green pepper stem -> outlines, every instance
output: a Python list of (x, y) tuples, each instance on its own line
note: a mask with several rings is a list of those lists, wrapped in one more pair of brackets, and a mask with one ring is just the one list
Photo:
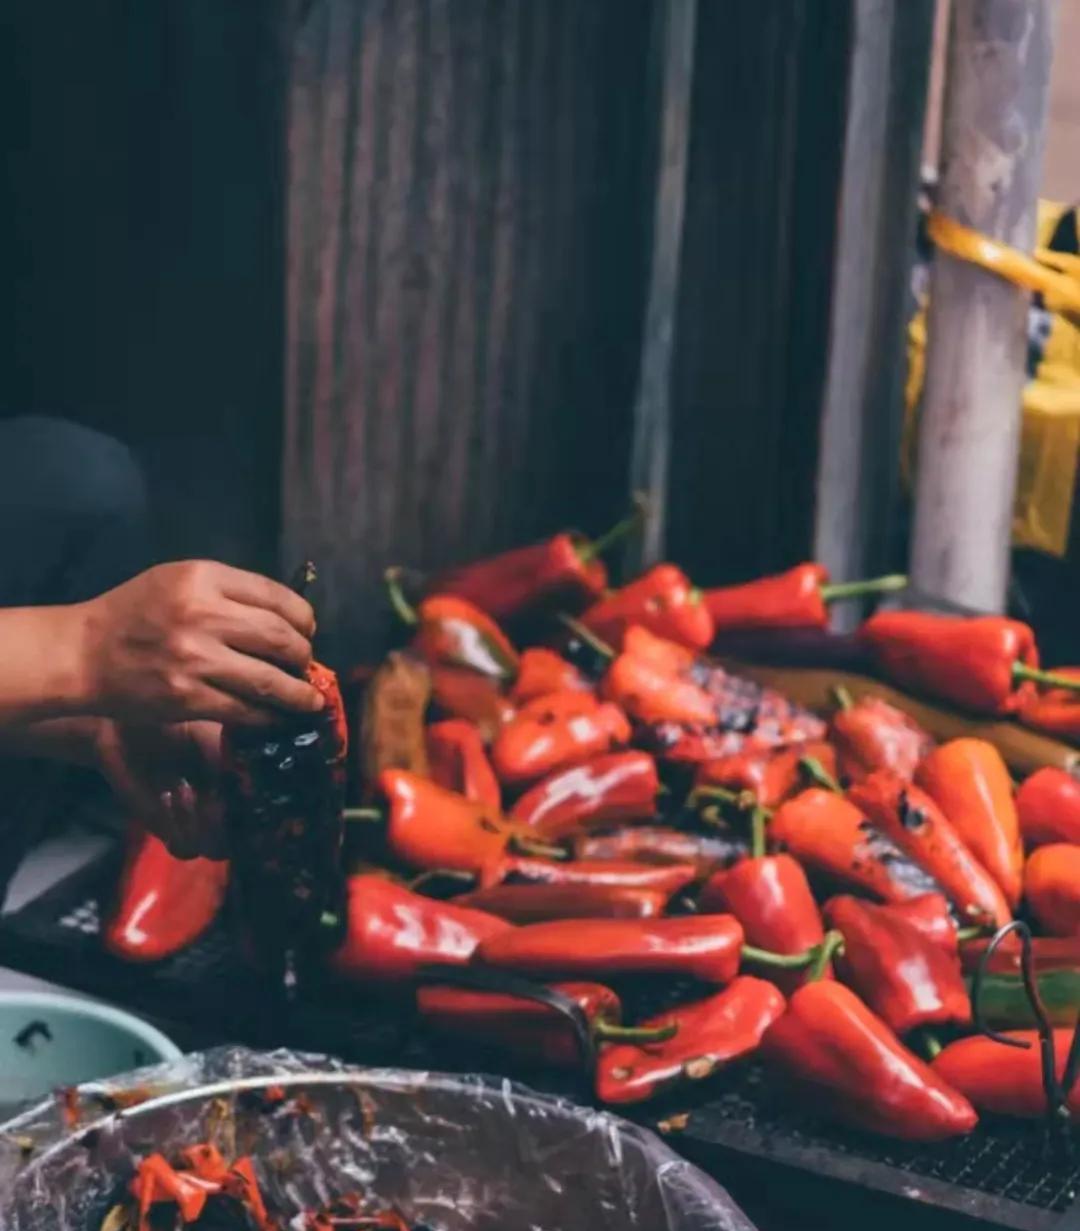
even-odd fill
[(766, 853), (766, 823), (768, 818), (766, 810), (755, 802), (751, 812), (751, 857), (757, 859), (763, 858)]
[(808, 971), (807, 978), (808, 982), (818, 981), (823, 977), (833, 957), (842, 951), (844, 944), (844, 938), (840, 932), (833, 930), (826, 933), (824, 940), (816, 948), (816, 956)]
[(959, 944), (968, 941), (977, 939), (987, 935), (986, 929), (976, 926), (973, 926), (957, 930), (957, 940)]
[(430, 869), (420, 873), (407, 882), (407, 887), (412, 891), (417, 892), (430, 882), (444, 879), (473, 884), (477, 878), (471, 873), (454, 869)]
[(382, 809), (374, 807), (350, 807), (343, 810), (343, 819), (349, 823), (377, 823), (385, 820), (385, 815)]
[(600, 1017), (592, 1023), (592, 1031), (595, 1038), (600, 1041), (635, 1043), (647, 1044), (667, 1041), (677, 1034), (679, 1028), (676, 1022), (652, 1027), (639, 1026), (633, 1027), (620, 1025)]
[(640, 527), (648, 512), (648, 499), (641, 493), (634, 495), (632, 512), (614, 525), (601, 536), (575, 547), (579, 559), (584, 563), (589, 563), (604, 553), (617, 543)]
[(843, 711), (850, 710), (854, 705), (854, 701), (851, 694), (847, 688), (841, 685), (833, 685), (830, 691), (839, 709)]
[(616, 651), (579, 621), (564, 613), (557, 613), (557, 619), (576, 637), (588, 645), (601, 656), (612, 661), (616, 656)]
[(523, 855), (562, 861), (568, 858), (568, 852), (562, 847), (541, 842), (521, 835), (515, 834), (509, 841), (515, 852)]
[(922, 1045), (927, 1057), (931, 1061), (937, 1057), (943, 1049), (941, 1042), (935, 1034), (925, 1028), (921, 1033), (921, 1039)]
[(744, 960), (769, 967), (785, 969), (802, 969), (810, 966), (816, 961), (821, 945), (793, 954), (783, 954), (744, 944), (741, 948), (741, 955)]
[(894, 593), (905, 589), (908, 584), (908, 576), (901, 574), (895, 574), (875, 578), (824, 584), (820, 586), (819, 593), (822, 601), (826, 603), (873, 594)]
[(836, 793), (842, 793), (842, 789), (839, 783), (825, 768), (818, 759), (811, 757), (802, 757), (799, 762), (800, 768), (814, 785)]
[(385, 570), (384, 579), (388, 596), (395, 612), (404, 624), (414, 628), (419, 622), (419, 617), (416, 610), (405, 597), (401, 582), (401, 566), (393, 566)]
[(1031, 681), (1048, 688), (1059, 688), (1074, 692), (1080, 692), (1080, 678), (1073, 678), (1031, 667), (1020, 661), (1013, 664), (1012, 673), (1014, 681)]

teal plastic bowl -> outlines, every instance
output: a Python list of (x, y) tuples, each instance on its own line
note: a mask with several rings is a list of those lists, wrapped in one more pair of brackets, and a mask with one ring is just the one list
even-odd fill
[(179, 1058), (182, 1053), (172, 1041), (155, 1028), (133, 1016), (109, 1006), (59, 994), (23, 992), (0, 993), (0, 1120), (49, 1094), (54, 1088), (108, 1077), (146, 1065)]

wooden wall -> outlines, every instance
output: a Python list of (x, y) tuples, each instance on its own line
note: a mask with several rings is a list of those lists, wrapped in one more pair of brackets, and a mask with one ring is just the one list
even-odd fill
[[(655, 97), (653, 47), (659, 6), (649, 0), (315, 0), (294, 39), (289, 145), (288, 297), (283, 547), (286, 558), (313, 555), (323, 563), (322, 624), (332, 658), (366, 652), (386, 623), (378, 579), (392, 561), (429, 569), (570, 524), (597, 529), (623, 507), (651, 223)], [(687, 223), (675, 377), (671, 549), (709, 580), (790, 563), (808, 551), (848, 47), (847, 5), (800, 0), (728, 0), (700, 5)]]

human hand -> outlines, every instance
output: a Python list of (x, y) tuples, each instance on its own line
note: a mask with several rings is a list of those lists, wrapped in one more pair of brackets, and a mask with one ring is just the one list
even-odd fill
[(223, 804), (219, 790), (221, 727), (218, 723), (202, 721), (160, 726), (127, 726), (103, 720), (97, 738), (97, 764), (130, 816), (159, 837), (177, 858), (224, 858), (227, 854)]
[(212, 562), (194, 561), (157, 566), (80, 607), (82, 631), (81, 681), (90, 711), (124, 722), (150, 726), (199, 719), (235, 724), (263, 724), (273, 720), (275, 711), (313, 712), (323, 707), (323, 697), (300, 676), (310, 662), (314, 615), (310, 604), (291, 590), (266, 578)]

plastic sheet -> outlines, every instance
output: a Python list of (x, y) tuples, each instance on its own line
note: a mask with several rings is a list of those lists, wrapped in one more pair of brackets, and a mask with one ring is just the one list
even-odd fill
[[(259, 1053), (229, 1047), (80, 1089), (78, 1128), (67, 1130), (59, 1102), (46, 1103), (0, 1128), (0, 1231), (95, 1231), (140, 1157), (155, 1150), (168, 1154), (186, 1144), (211, 1139), (227, 1154), (252, 1154), (268, 1201), (289, 1217), (342, 1193), (359, 1191), (439, 1231), (754, 1231), (725, 1191), (650, 1134), (615, 1117), (535, 1093), (507, 1081), (390, 1070), (356, 1070), (326, 1058), (286, 1052)], [(266, 1099), (268, 1086), (279, 1086), (285, 1098)], [(137, 1104), (109, 1112), (109, 1101)]]

